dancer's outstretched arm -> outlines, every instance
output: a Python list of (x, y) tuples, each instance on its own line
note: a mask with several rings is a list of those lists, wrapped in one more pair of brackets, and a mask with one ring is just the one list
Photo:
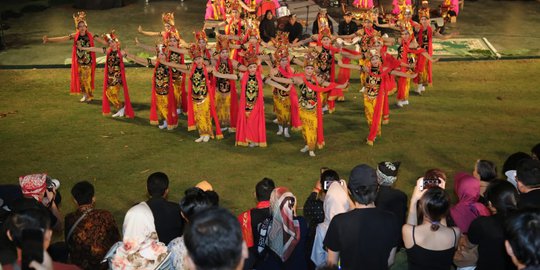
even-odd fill
[(139, 38), (135, 38), (135, 42), (136, 46), (137, 46), (149, 52), (150, 52), (154, 53), (155, 51), (155, 47), (150, 46), (142, 43), (137, 39)]
[(80, 50), (88, 51), (98, 53), (106, 53), (106, 49), (105, 48), (93, 47), (83, 47), (79, 44), (78, 43), (77, 48)]
[(144, 35), (149, 36), (159, 36), (163, 33), (159, 32), (154, 32), (148, 31), (144, 31), (141, 25), (139, 25), (138, 30), (138, 32)]
[(64, 42), (73, 39), (76, 34), (77, 33), (72, 33), (66, 36), (53, 37), (49, 37), (46, 35), (45, 34), (42, 38), (42, 40), (44, 44), (49, 42), (54, 43)]
[(277, 82), (272, 80), (272, 78), (267, 78), (264, 82), (269, 85), (273, 87), (287, 92), (290, 91), (291, 87), (292, 87), (292, 83), (287, 87), (285, 87)]
[(168, 47), (169, 50), (173, 52), (175, 52), (181, 54), (189, 54), (189, 51), (187, 49), (175, 47)]
[(237, 80), (238, 78), (239, 77), (235, 74), (229, 74), (221, 73), (214, 69), (212, 69), (212, 74), (216, 77), (224, 79), (233, 80)]

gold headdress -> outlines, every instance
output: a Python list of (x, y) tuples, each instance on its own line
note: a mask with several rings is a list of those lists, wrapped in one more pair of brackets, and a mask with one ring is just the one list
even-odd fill
[(289, 56), (289, 51), (286, 45), (282, 45), (278, 47), (274, 53), (274, 59), (277, 61), (281, 61), (281, 59), (290, 57)]
[(321, 35), (321, 40), (322, 38), (323, 37), (330, 37), (328, 38), (332, 39), (332, 34), (330, 28), (325, 27), (324, 29), (323, 27), (323, 29), (319, 31), (319, 35)]
[(220, 52), (224, 50), (229, 50), (230, 46), (230, 42), (228, 38), (225, 36), (218, 36), (216, 46), (217, 52)]
[(189, 52), (192, 60), (196, 59), (196, 58), (204, 56), (202, 51), (198, 45), (194, 43), (191, 43), (189, 47)]
[(110, 32), (102, 35), (102, 38), (107, 42), (113, 41), (117, 42), (119, 41), (115, 33), (115, 30), (111, 30)]
[(278, 46), (287, 45), (289, 44), (289, 39), (288, 37), (289, 33), (287, 32), (281, 31), (277, 31), (276, 37), (275, 37), (273, 41), (275, 46), (278, 47)]
[(413, 12), (413, 7), (410, 5), (405, 5), (401, 8), (400, 12), (403, 19), (405, 15), (409, 15), (412, 16)]
[(258, 55), (253, 45), (250, 45), (248, 49), (245, 53), (244, 55), (244, 59), (246, 62), (248, 66), (254, 64), (258, 64)]
[(171, 12), (167, 13), (163, 13), (162, 15), (162, 18), (163, 24), (170, 24), (168, 25), (173, 26), (175, 25), (174, 18), (174, 14)]
[(207, 36), (204, 30), (199, 31), (193, 32), (196, 40), (197, 42), (202, 39), (206, 41), (208, 41)]
[(315, 67), (317, 67), (318, 59), (317, 60), (319, 52), (314, 49), (312, 49), (306, 53), (304, 59), (304, 67), (310, 66)]
[[(239, 13), (240, 9), (240, 5), (237, 1), (244, 1), (242, 0), (236, 0), (236, 1), (232, 1), (232, 3), (230, 3), (230, 8), (231, 12), (234, 11), (238, 11)], [(229, 2), (231, 2), (230, 0)]]
[(80, 11), (74, 14), (73, 13), (74, 24), (75, 22), (75, 27), (77, 30), (79, 22), (83, 22), (87, 27), (86, 17), (86, 13), (84, 11)]

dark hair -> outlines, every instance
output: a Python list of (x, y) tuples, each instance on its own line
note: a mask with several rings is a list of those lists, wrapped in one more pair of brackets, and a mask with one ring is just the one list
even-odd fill
[(488, 186), (484, 194), (484, 196), (501, 215), (506, 216), (509, 211), (513, 211), (517, 209), (517, 206), (516, 206), (518, 194), (516, 189), (510, 182), (503, 180), (493, 180)]
[(540, 159), (540, 143), (536, 144), (531, 150), (531, 153), (536, 156), (536, 159)]
[(91, 204), (93, 199), (95, 190), (93, 185), (87, 181), (80, 181), (73, 186), (71, 190), (71, 194), (78, 204), (78, 205), (82, 205)]
[(192, 187), (185, 191), (185, 196), (181, 200), (179, 204), (180, 205), (180, 209), (183, 215), (187, 220), (191, 220), (192, 216), (201, 211), (214, 206), (210, 197), (206, 192), (196, 187)]
[(340, 178), (337, 172), (333, 170), (329, 169), (328, 169), (321, 173), (320, 178), (320, 182), (321, 186), (324, 186), (324, 182), (329, 181), (339, 181), (340, 179)]
[(160, 197), (164, 195), (166, 190), (167, 190), (169, 185), (169, 181), (168, 177), (165, 173), (161, 172), (155, 172), (150, 175), (147, 180), (147, 190), (151, 197)]
[(447, 180), (447, 177), (444, 171), (440, 169), (434, 168), (436, 169), (431, 169), (426, 171), (424, 175), (424, 178), (429, 179), (437, 179), (439, 178), (445, 181)]
[(219, 206), (219, 197), (218, 193), (212, 190), (207, 190), (209, 191), (205, 191), (213, 207), (214, 206)]
[(24, 230), (40, 230), (45, 231), (50, 228), (50, 218), (46, 210), (40, 209), (29, 209), (17, 212), (10, 215), (5, 224), (5, 228), (10, 234), (16, 247), (22, 248), (22, 234)]
[(540, 265), (540, 253), (538, 252), (540, 249), (540, 211), (537, 209), (525, 209), (517, 211), (508, 218), (505, 223), (505, 235), (517, 260), (521, 263), (527, 266), (536, 266)]
[(243, 240), (240, 225), (236, 217), (226, 209), (220, 208), (212, 208), (200, 212), (194, 216), (191, 223), (189, 223), (184, 234), (184, 241), (190, 257), (198, 270), (215, 269), (223, 270), (230, 269), (235, 269), (239, 264), (242, 257), (242, 248)]
[(481, 181), (483, 181), (490, 182), (496, 178), (497, 178), (497, 170), (496, 166), (493, 162), (486, 160), (478, 160), (475, 166), (477, 174), (479, 175)]
[(378, 189), (378, 185), (372, 185), (368, 186), (361, 186), (353, 190), (350, 189), (352, 199), (356, 202), (357, 202), (363, 205), (367, 205), (375, 201), (375, 200), (377, 196)]
[(516, 170), (520, 162), (524, 159), (531, 159), (531, 157), (529, 154), (522, 152), (517, 152), (512, 154), (506, 159), (506, 160), (503, 165), (502, 169), (503, 173), (504, 173), (511, 170)]
[(540, 186), (540, 160), (535, 160), (529, 159), (531, 160), (522, 160), (518, 166), (516, 172), (517, 170), (517, 180), (527, 187), (531, 188), (535, 188)]
[(431, 230), (436, 231), (439, 229), (441, 220), (448, 215), (449, 210), (450, 206), (450, 202), (448, 193), (443, 189), (439, 187), (433, 187), (428, 189), (422, 196), (420, 200), (420, 208), (423, 215), (428, 218), (431, 222)]
[(256, 184), (256, 195), (257, 201), (266, 201), (270, 199), (271, 192), (272, 192), (275, 187), (275, 184), (273, 180), (265, 177), (260, 181)]

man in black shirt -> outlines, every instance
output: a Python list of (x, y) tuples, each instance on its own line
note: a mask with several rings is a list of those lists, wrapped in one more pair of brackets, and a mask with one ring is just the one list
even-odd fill
[(167, 244), (176, 237), (182, 236), (184, 224), (184, 221), (180, 213), (180, 208), (179, 204), (166, 200), (169, 190), (168, 188), (169, 184), (169, 180), (166, 174), (161, 172), (155, 172), (148, 177), (147, 182), (147, 191), (151, 198), (147, 202), (147, 203), (151, 210), (153, 215), (157, 234), (160, 241)]
[(297, 17), (296, 14), (292, 14), (284, 30), (289, 33), (288, 37), (291, 44), (300, 40), (302, 34), (303, 28), (301, 24), (297, 21)]
[(355, 33), (359, 29), (358, 28), (357, 24), (353, 21), (352, 20), (352, 13), (350, 12), (346, 12), (343, 17), (345, 19), (339, 23), (338, 28), (338, 35), (350, 35)]
[(518, 166), (516, 172), (517, 187), (521, 194), (520, 194), (518, 202), (518, 208), (522, 209), (527, 207), (540, 208), (540, 160), (526, 159), (521, 162)]
[(401, 227), (395, 216), (390, 212), (376, 208), (374, 203), (378, 189), (377, 178), (375, 170), (367, 165), (363, 164), (357, 166), (351, 171), (348, 186), (355, 208), (351, 211), (334, 216), (330, 224), (323, 243), (328, 249), (327, 265), (336, 265), (340, 261), (342, 270), (353, 269), (385, 270), (393, 263), (397, 245), (399, 244)]

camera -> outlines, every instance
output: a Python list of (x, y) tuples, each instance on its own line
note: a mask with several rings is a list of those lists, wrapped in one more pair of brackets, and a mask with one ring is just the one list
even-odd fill
[(440, 186), (441, 182), (442, 181), (438, 178), (424, 178), (420, 187), (421, 192), (422, 190), (431, 188)]
[(49, 192), (53, 192), (53, 191), (57, 190), (60, 185), (60, 181), (57, 179), (53, 179), (48, 176), (47, 175), (46, 182), (46, 187)]

